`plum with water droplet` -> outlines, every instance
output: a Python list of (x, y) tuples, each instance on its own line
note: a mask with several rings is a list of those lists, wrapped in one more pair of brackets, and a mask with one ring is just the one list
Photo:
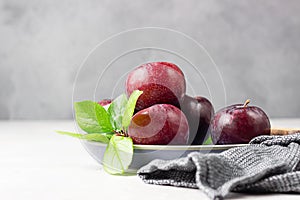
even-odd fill
[(171, 63), (165, 62), (150, 62), (152, 63), (147, 63), (140, 66), (131, 71), (127, 77), (126, 84), (126, 93), (129, 97), (134, 90), (139, 90), (144, 92), (139, 98), (136, 104), (136, 111), (144, 109), (156, 104), (170, 104), (175, 106), (180, 107), (180, 103), (186, 91), (186, 85), (185, 78), (183, 73), (177, 65)]
[(211, 122), (210, 128), (213, 144), (231, 144), (248, 143), (253, 138), (260, 135), (270, 135), (270, 123), (269, 119), (267, 115), (261, 108), (254, 106), (248, 106), (250, 101), (247, 100), (244, 105), (240, 104), (232, 105), (222, 109), (216, 113), (214, 117)]
[(162, 145), (173, 144), (182, 145), (187, 144), (189, 135), (189, 128), (187, 120), (184, 114), (181, 110), (174, 106), (169, 104), (156, 104), (140, 111), (136, 113), (133, 117), (131, 122), (128, 128), (128, 134), (132, 139), (135, 144)]
[(214, 114), (214, 110), (213, 106), (209, 100), (204, 97), (199, 96), (195, 97), (191, 97), (185, 94), (182, 104), (181, 103), (181, 108), (184, 114), (186, 115), (189, 125), (190, 134), (189, 135), (190, 139), (189, 140), (189, 144), (197, 145), (201, 145), (204, 141), (204, 140), (209, 133), (208, 132), (210, 122)]

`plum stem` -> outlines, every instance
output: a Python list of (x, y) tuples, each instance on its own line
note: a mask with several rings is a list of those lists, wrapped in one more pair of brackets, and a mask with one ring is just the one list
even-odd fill
[(118, 136), (121, 136), (128, 137), (128, 133), (122, 130), (117, 130), (119, 131), (115, 130), (114, 129), (114, 133)]
[(248, 107), (246, 106), (250, 103), (250, 99), (247, 99), (244, 104), (243, 107)]

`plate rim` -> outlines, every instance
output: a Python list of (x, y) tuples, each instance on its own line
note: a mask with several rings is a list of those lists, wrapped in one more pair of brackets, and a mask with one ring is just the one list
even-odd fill
[[(134, 150), (173, 150), (171, 151), (178, 150), (182, 150), (180, 151), (187, 150), (226, 150), (235, 147), (242, 147), (250, 145), (248, 144), (234, 144), (216, 145), (141, 145), (133, 144)], [(92, 141), (88, 141), (84, 140), (83, 142), (85, 143), (89, 143), (98, 146), (106, 146), (108, 145), (103, 143)]]

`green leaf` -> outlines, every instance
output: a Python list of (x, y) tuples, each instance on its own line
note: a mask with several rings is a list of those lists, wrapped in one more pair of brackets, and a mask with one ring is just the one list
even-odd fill
[(109, 142), (109, 140), (112, 135), (113, 134), (103, 133), (98, 133), (82, 134), (74, 133), (70, 132), (60, 131), (55, 131), (58, 133), (64, 135), (66, 135), (80, 139), (86, 140), (99, 142), (108, 144)]
[(125, 172), (128, 168), (128, 167), (131, 163), (133, 154), (133, 143), (131, 138), (121, 136), (113, 135), (108, 144), (105, 151), (103, 159), (103, 167), (105, 171), (111, 174), (121, 174)]
[(128, 100), (128, 102), (126, 106), (122, 121), (122, 127), (126, 129), (129, 125), (136, 105), (136, 103), (139, 97), (143, 92), (138, 90), (135, 90), (130, 96)]
[(211, 136), (209, 136), (203, 144), (205, 145), (209, 145), (213, 144)]
[(80, 102), (77, 102), (74, 104), (76, 120), (81, 129), (87, 132), (88, 133), (99, 133), (112, 132), (113, 128), (110, 122), (110, 117), (106, 110), (101, 106), (98, 103), (90, 101), (84, 101)]
[(108, 109), (108, 112), (110, 116), (110, 121), (112, 125), (115, 130), (121, 130), (122, 128), (122, 121), (123, 117), (126, 107), (128, 100), (125, 94), (121, 95), (114, 100), (113, 101), (110, 105)]

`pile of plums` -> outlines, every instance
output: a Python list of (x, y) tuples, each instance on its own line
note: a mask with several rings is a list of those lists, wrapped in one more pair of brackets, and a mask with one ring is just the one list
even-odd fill
[[(184, 74), (178, 66), (172, 63), (166, 62), (153, 62), (144, 64), (136, 68), (128, 74), (126, 82), (126, 93), (129, 97), (134, 90), (144, 91), (137, 101), (135, 113), (128, 129), (128, 134), (133, 140), (134, 144), (153, 144), (160, 145), (173, 144), (182, 145), (186, 144), (197, 145), (202, 144), (205, 139), (211, 133), (212, 140), (214, 144), (247, 143), (255, 136), (263, 134), (269, 134), (270, 130), (270, 123), (268, 117), (259, 107), (249, 106), (247, 101), (244, 105), (235, 105), (227, 107), (221, 110), (214, 115), (214, 110), (213, 106), (209, 100), (201, 96), (191, 97), (186, 94), (186, 83)], [(108, 102), (102, 102), (107, 104)]]

